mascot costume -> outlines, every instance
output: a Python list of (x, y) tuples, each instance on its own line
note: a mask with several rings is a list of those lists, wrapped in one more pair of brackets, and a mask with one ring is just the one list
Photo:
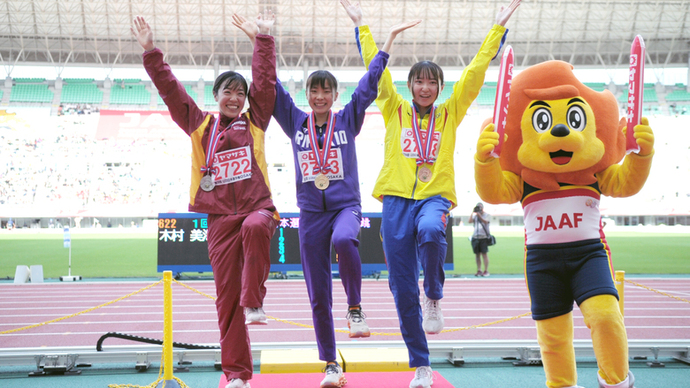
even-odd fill
[(654, 137), (645, 117), (634, 129), (634, 137), (640, 148), (639, 152), (626, 155), (625, 137), (626, 119), (619, 120), (619, 108), (614, 95), (610, 91), (596, 92), (575, 79), (571, 64), (559, 61), (549, 61), (527, 68), (512, 79), (503, 147), (498, 159), (490, 155), (499, 142), (493, 124), (485, 123), (479, 138), (475, 158), (475, 177), (478, 193), (482, 200), (493, 204), (521, 202), (524, 212), (525, 234), (525, 274), (548, 388), (577, 387), (576, 363), (573, 342), (573, 301), (577, 303), (590, 330), (598, 368), (599, 387), (631, 388), (634, 384), (634, 376), (629, 372), (627, 336), (622, 315), (619, 309), (610, 252), (603, 232), (599, 207), (600, 196), (623, 197), (634, 195), (642, 188), (651, 168)]

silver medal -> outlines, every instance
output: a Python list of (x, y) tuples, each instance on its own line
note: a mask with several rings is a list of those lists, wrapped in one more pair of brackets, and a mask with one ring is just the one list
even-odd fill
[(205, 191), (208, 192), (212, 190), (215, 186), (215, 184), (211, 175), (204, 175), (201, 179), (200, 184), (200, 188)]

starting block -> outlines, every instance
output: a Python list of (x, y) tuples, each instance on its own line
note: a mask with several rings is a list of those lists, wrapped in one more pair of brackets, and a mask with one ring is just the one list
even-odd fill
[(27, 283), (30, 278), (31, 283), (44, 283), (43, 270), (42, 265), (32, 265), (31, 267), (24, 265), (18, 265), (15, 272), (14, 281), (15, 284), (20, 284)]
[(17, 284), (27, 283), (30, 277), (30, 270), (28, 266), (24, 265), (18, 265), (16, 268), (14, 279), (14, 283)]

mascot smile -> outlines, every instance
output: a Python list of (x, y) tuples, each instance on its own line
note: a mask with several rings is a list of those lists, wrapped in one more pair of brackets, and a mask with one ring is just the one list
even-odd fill
[(487, 119), (479, 138), (475, 158), (475, 179), (478, 193), (482, 200), (492, 204), (521, 202), (524, 211), (525, 233), (525, 277), (531, 301), (532, 316), (536, 324), (548, 388), (578, 387), (573, 342), (573, 303), (577, 303), (591, 332), (593, 346), (599, 367), (598, 378), (599, 387), (634, 388), (634, 376), (629, 372), (627, 336), (618, 303), (610, 251), (603, 232), (599, 207), (601, 196), (624, 197), (634, 195), (643, 187), (651, 167), (654, 137), (646, 117), (634, 129), (634, 136), (640, 148), (639, 152), (626, 155), (625, 144), (626, 118), (619, 119), (618, 103), (610, 91), (597, 92), (581, 83), (574, 75), (570, 64), (560, 61), (548, 61), (526, 69), (513, 78), (506, 121), (503, 149), (498, 160), (490, 155), (499, 142), (493, 124)]

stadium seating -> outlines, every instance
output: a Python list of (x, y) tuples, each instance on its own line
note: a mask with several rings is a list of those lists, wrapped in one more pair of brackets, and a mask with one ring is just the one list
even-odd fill
[(494, 105), (497, 87), (493, 86), (483, 86), (476, 100), (479, 105)]
[(95, 82), (93, 78), (66, 78), (62, 80), (64, 81), (63, 82), (67, 84), (73, 84), (78, 83), (82, 84), (85, 83), (87, 84)]
[(151, 94), (145, 89), (145, 85), (141, 84), (128, 84), (125, 82), (124, 88), (117, 84), (112, 86), (110, 97), (110, 104), (121, 105), (149, 105), (151, 100)]
[(666, 101), (670, 102), (673, 101), (690, 101), (690, 92), (687, 92), (684, 86), (684, 84), (682, 89), (675, 89), (670, 93), (666, 96)]
[(62, 88), (62, 92), (60, 98), (60, 103), (89, 104), (101, 104), (103, 97), (103, 91), (100, 90), (95, 83), (91, 83), (76, 81), (70, 81), (69, 83), (65, 83)]
[(205, 85), (204, 90), (204, 100), (205, 108), (206, 110), (213, 109), (217, 109), (218, 105), (215, 100), (213, 93), (213, 85)]
[(299, 107), (309, 107), (309, 104), (305, 94), (304, 90), (298, 90), (293, 97), (295, 104)]
[(116, 78), (118, 79), (114, 79), (114, 83), (117, 84), (122, 84), (123, 82), (126, 84), (139, 84), (141, 81), (141, 79), (127, 78)]
[(10, 98), (10, 102), (23, 102), (44, 103), (48, 103), (52, 102), (54, 96), (53, 92), (49, 90), (47, 84), (20, 83), (12, 86)]
[(13, 78), (13, 81), (16, 83), (43, 83), (47, 80), (44, 78)]
[(340, 94), (340, 102), (343, 106), (350, 102), (351, 101), (351, 97), (354, 92), (356, 88), (356, 86), (347, 86), (345, 91), (344, 92)]

